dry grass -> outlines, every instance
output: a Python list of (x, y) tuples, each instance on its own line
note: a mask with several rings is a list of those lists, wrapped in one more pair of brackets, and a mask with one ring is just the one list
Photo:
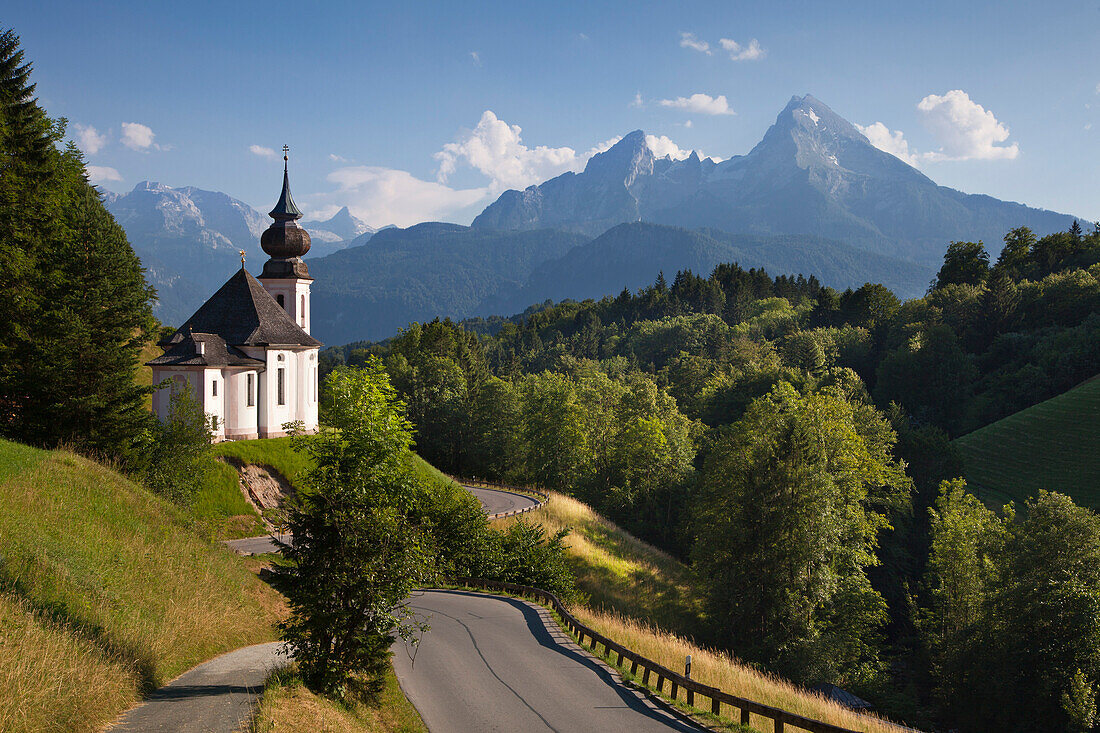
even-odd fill
[[(99, 721), (108, 720), (131, 703), (135, 697), (135, 687), (131, 668), (124, 660), (108, 653), (95, 643), (43, 618), (24, 600), (0, 595), (0, 731), (96, 731)], [(72, 694), (76, 690), (88, 691), (83, 695)]]
[[(150, 690), (196, 664), (233, 648), (275, 639), (273, 624), (280, 614), (280, 597), (238, 563), (232, 555), (190, 531), (187, 518), (175, 507), (109, 469), (71, 453), (38, 451), (0, 440), (0, 465), (20, 465), (22, 470), (0, 472), (0, 595), (5, 605), (1, 661), (0, 710), (16, 710), (37, 724), (16, 728), (30, 730), (97, 729)], [(47, 697), (28, 690), (49, 690)]]
[(670, 555), (634, 537), (600, 515), (587, 505), (567, 496), (554, 493), (546, 506), (521, 516), (527, 520), (542, 523), (551, 532), (567, 527), (573, 530), (566, 540), (578, 588), (588, 599), (587, 604), (593, 608), (618, 613), (698, 639), (704, 630), (701, 594), (697, 592), (689, 569)]
[(385, 687), (376, 706), (358, 705), (348, 706), (310, 692), (292, 673), (279, 673), (270, 680), (265, 688), (263, 700), (251, 728), (252, 733), (336, 733), (427, 733), (427, 729), (415, 709), (404, 696), (391, 669), (387, 674)]
[[(746, 665), (726, 653), (701, 647), (683, 638), (618, 614), (596, 611), (578, 605), (572, 611), (578, 620), (619, 643), (673, 670), (683, 670), (686, 655), (692, 655), (692, 679), (735, 695), (821, 721), (867, 733), (899, 733), (896, 727), (871, 717), (856, 714), (844, 707), (777, 677)], [(751, 722), (753, 727), (766, 733), (772, 731), (771, 722), (754, 715)], [(723, 707), (723, 715), (729, 715), (728, 708)], [(679, 695), (681, 702), (685, 696), (682, 690)]]

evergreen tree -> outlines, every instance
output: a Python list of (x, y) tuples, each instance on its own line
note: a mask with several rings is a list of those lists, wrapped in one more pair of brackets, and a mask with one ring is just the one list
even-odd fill
[(867, 683), (879, 667), (876, 637), (887, 617), (883, 599), (870, 585), (865, 569), (876, 563), (875, 552), (879, 533), (888, 527), (886, 511), (906, 501), (909, 484), (901, 465), (890, 457), (895, 434), (873, 408), (849, 402), (835, 387), (803, 397), (785, 382), (752, 404), (743, 418), (715, 442), (703, 470), (702, 486), (694, 507), (696, 530), (694, 564), (709, 591), (714, 619), (738, 654), (806, 682)]
[(138, 354), (153, 327), (150, 302), (154, 292), (144, 282), (143, 270), (124, 233), (104, 207), (95, 189), (87, 183), (82, 156), (72, 144), (60, 151), (56, 145), (64, 135), (64, 124), (50, 121), (33, 98), (33, 85), (15, 34), (9, 30), (0, 37), (0, 220), (6, 223), (0, 242), (0, 271), (10, 318), (0, 319), (0, 434), (33, 444), (54, 445), (64, 442), (85, 450), (139, 462), (148, 414), (143, 405), (147, 390), (134, 384)]

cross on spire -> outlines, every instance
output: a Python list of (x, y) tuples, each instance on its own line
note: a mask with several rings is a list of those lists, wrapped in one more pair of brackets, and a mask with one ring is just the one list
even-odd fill
[(282, 150), (284, 153), (284, 170), (286, 170), (288, 158), (289, 146), (285, 144), (282, 146)]

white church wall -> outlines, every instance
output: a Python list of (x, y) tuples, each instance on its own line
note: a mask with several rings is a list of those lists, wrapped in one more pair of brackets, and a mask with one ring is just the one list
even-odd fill
[(297, 415), (295, 419), (301, 421), (307, 430), (315, 430), (318, 426), (317, 350), (311, 349), (298, 353), (298, 371), (300, 378), (297, 383)]
[(225, 438), (230, 439), (253, 439), (259, 437), (258, 417), (259, 409), (258, 393), (260, 372), (252, 369), (227, 371), (226, 379), (228, 387), (226, 398), (226, 421)]
[(167, 420), (169, 415), (171, 394), (173, 389), (180, 389), (183, 385), (189, 390), (195, 399), (199, 401), (199, 396), (197, 386), (199, 382), (199, 376), (194, 370), (182, 369), (168, 369), (153, 367), (152, 372), (152, 385), (157, 385), (166, 380), (172, 382), (170, 386), (153, 392), (153, 411), (162, 422)]
[[(296, 419), (295, 414), (297, 391), (295, 387), (297, 380), (297, 363), (293, 351), (271, 349), (266, 352), (266, 369), (261, 380), (263, 386), (262, 397), (264, 408), (259, 427), (261, 437), (274, 437), (284, 435), (283, 425)], [(281, 402), (279, 384), (281, 372), (283, 385)]]
[(222, 369), (214, 368), (207, 368), (202, 370), (202, 404), (204, 412), (209, 416), (216, 418), (216, 423), (214, 431), (214, 440), (221, 440), (225, 438), (226, 392), (225, 376)]

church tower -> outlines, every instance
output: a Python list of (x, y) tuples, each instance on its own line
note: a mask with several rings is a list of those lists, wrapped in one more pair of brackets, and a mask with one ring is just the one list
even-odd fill
[(273, 210), (268, 213), (275, 220), (261, 236), (261, 247), (271, 257), (264, 265), (262, 273), (258, 279), (280, 306), (288, 313), (292, 320), (308, 334), (310, 330), (310, 285), (313, 279), (309, 274), (306, 263), (301, 259), (311, 248), (310, 235), (296, 223), (303, 215), (293, 201), (289, 185), (287, 165), (289, 148), (284, 145), (284, 175), (281, 195)]

